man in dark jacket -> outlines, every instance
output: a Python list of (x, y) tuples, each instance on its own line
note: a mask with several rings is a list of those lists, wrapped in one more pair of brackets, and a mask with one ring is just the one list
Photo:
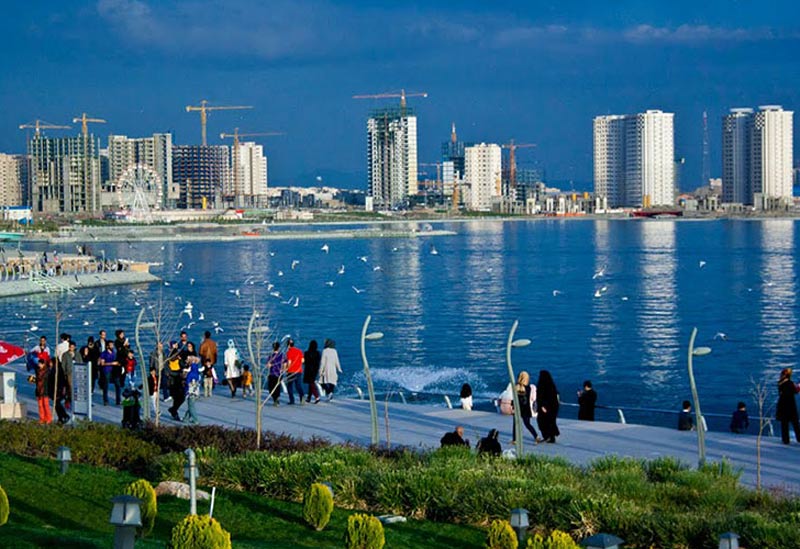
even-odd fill
[(578, 392), (578, 402), (579, 406), (578, 419), (588, 421), (595, 421), (595, 407), (597, 398), (597, 394), (593, 389), (591, 380), (585, 380), (583, 386), (583, 390)]
[(440, 439), (441, 447), (450, 446), (463, 446), (470, 447), (469, 441), (463, 438), (464, 433), (464, 429), (461, 425), (457, 426), (453, 432), (448, 432)]
[(499, 433), (496, 429), (492, 429), (489, 433), (487, 437), (481, 438), (477, 445), (478, 454), (481, 455), (500, 456), (502, 453), (502, 448), (498, 439)]

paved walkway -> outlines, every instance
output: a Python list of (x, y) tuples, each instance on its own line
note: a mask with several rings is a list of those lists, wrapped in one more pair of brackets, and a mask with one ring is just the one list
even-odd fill
[[(649, 459), (665, 456), (675, 457), (689, 464), (696, 464), (696, 432), (682, 432), (667, 428), (615, 423), (559, 420), (561, 435), (556, 444), (534, 444), (529, 434), (525, 432), (525, 451), (542, 455), (563, 457), (577, 464), (585, 464), (601, 456), (614, 455)], [(282, 394), (281, 405), (276, 408), (268, 404), (264, 409), (263, 429), (303, 438), (318, 436), (334, 442), (349, 441), (362, 444), (370, 443), (370, 414), (368, 401), (342, 398), (318, 404), (286, 405), (286, 396)], [(469, 412), (437, 406), (390, 402), (388, 408), (391, 444), (427, 448), (438, 447), (440, 437), (456, 425), (463, 425), (472, 445), (492, 428), (499, 428), (504, 448), (510, 448), (512, 418), (491, 412)], [(778, 438), (765, 437), (762, 444), (762, 478), (765, 486), (778, 486), (800, 493), (800, 444), (782, 445)], [(709, 431), (706, 435), (707, 461), (718, 461), (725, 458), (742, 471), (742, 483), (755, 487), (756, 475), (756, 437)], [(226, 426), (254, 428), (255, 424), (255, 404), (253, 399), (231, 398), (226, 387), (218, 387), (210, 399), (201, 398), (196, 405), (201, 424), (215, 423)], [(21, 364), (11, 368), (17, 372), (18, 398), (27, 405), (29, 418), (35, 419), (37, 407), (33, 394), (33, 385), (27, 382)], [(115, 406), (103, 406), (99, 388), (94, 395), (94, 420), (117, 423), (121, 422), (122, 410)], [(378, 410), (381, 441), (386, 444), (385, 403), (379, 401)], [(163, 424), (175, 424), (162, 407)]]

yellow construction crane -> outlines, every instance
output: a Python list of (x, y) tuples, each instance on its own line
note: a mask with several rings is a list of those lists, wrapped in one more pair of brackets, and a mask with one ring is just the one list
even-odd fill
[(353, 99), (372, 99), (395, 98), (400, 98), (400, 105), (401, 109), (405, 110), (407, 102), (406, 97), (420, 97), (427, 98), (428, 92), (408, 93), (403, 89), (398, 92), (390, 92), (375, 94), (361, 94), (352, 96)]
[(516, 144), (512, 138), (509, 143), (500, 145), (502, 148), (509, 150), (509, 188), (512, 189), (516, 187), (516, 164), (515, 153), (517, 148), (532, 148), (538, 146), (535, 144)]
[(19, 129), (35, 129), (35, 135), (39, 136), (42, 129), (71, 129), (71, 126), (63, 125), (58, 125), (49, 123), (40, 119), (36, 119), (36, 120), (32, 122), (19, 125)]
[(239, 171), (239, 150), (240, 138), (247, 137), (264, 137), (286, 135), (282, 132), (266, 132), (244, 133), (239, 133), (239, 128), (235, 128), (233, 133), (220, 133), (220, 139), (233, 138), (233, 149), (232, 153), (233, 157), (234, 183), (234, 198), (237, 202), (243, 195), (243, 191)]
[(83, 112), (81, 117), (77, 117), (73, 118), (73, 123), (81, 122), (82, 126), (82, 133), (84, 137), (88, 137), (88, 123), (106, 123), (106, 120), (97, 118), (92, 118), (87, 116), (87, 113)]
[(207, 145), (207, 117), (209, 111), (226, 110), (241, 110), (252, 109), (254, 106), (208, 106), (208, 100), (201, 100), (199, 106), (185, 106), (186, 112), (200, 112), (202, 143), (203, 147)]

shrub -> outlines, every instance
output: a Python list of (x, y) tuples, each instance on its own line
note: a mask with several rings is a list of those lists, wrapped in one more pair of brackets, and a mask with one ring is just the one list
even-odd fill
[(7, 523), (10, 511), (10, 508), (8, 498), (5, 492), (0, 485), (0, 527)]
[(517, 536), (508, 521), (499, 519), (493, 521), (490, 525), (487, 532), (486, 549), (516, 549), (519, 547)]
[(133, 482), (126, 487), (124, 493), (135, 497), (141, 500), (141, 514), (142, 526), (139, 532), (140, 537), (146, 536), (152, 531), (155, 521), (157, 513), (157, 500), (155, 491), (152, 486), (147, 480), (140, 479)]
[(344, 543), (346, 549), (382, 549), (385, 544), (385, 540), (383, 527), (381, 523), (376, 517), (359, 513), (349, 516), (348, 520)]
[(206, 515), (188, 515), (172, 529), (171, 549), (231, 549), (231, 543), (230, 534), (222, 528), (218, 521)]
[(528, 538), (527, 545), (527, 549), (579, 549), (579, 545), (574, 542), (570, 535), (559, 530), (555, 530), (546, 538), (539, 534), (537, 534), (531, 538)]
[(323, 530), (328, 523), (330, 519), (333, 508), (333, 497), (331, 491), (328, 486), (318, 483), (313, 483), (307, 492), (304, 499), (303, 510), (303, 516), (307, 523), (319, 531)]

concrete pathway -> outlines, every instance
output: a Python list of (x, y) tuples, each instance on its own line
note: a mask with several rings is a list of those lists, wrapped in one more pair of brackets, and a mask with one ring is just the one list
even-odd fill
[[(558, 422), (562, 434), (556, 444), (534, 444), (529, 434), (525, 432), (525, 451), (541, 455), (564, 457), (575, 464), (585, 464), (602, 456), (611, 455), (651, 459), (670, 455), (692, 465), (697, 463), (697, 438), (695, 432), (682, 432), (667, 428), (603, 422), (581, 422), (567, 419)], [(390, 402), (388, 408), (391, 444), (425, 448), (438, 447), (440, 436), (462, 424), (472, 445), (492, 428), (499, 428), (504, 449), (511, 448), (512, 417), (490, 412), (466, 411), (438, 406)], [(368, 401), (344, 398), (318, 404), (288, 405), (286, 395), (282, 395), (280, 407), (264, 406), (263, 429), (302, 438), (321, 437), (337, 443), (348, 441), (364, 445), (370, 442), (370, 414)], [(782, 445), (779, 438), (764, 437), (762, 444), (762, 484), (800, 492), (800, 444)], [(707, 461), (718, 461), (725, 458), (742, 471), (741, 481), (748, 486), (756, 486), (756, 437), (709, 431), (706, 435)], [(217, 387), (212, 398), (198, 400), (197, 409), (201, 423), (250, 428), (255, 426), (255, 403), (252, 397), (231, 399), (227, 387)], [(34, 386), (27, 382), (23, 366), (18, 364), (10, 369), (17, 372), (18, 399), (27, 405), (29, 419), (36, 419), (37, 408), (33, 393)], [(94, 395), (94, 420), (119, 423), (122, 417), (121, 407), (103, 406), (99, 388)], [(385, 402), (379, 402), (378, 409), (381, 443), (386, 444)], [(167, 415), (166, 406), (162, 406), (162, 424), (177, 424)]]

